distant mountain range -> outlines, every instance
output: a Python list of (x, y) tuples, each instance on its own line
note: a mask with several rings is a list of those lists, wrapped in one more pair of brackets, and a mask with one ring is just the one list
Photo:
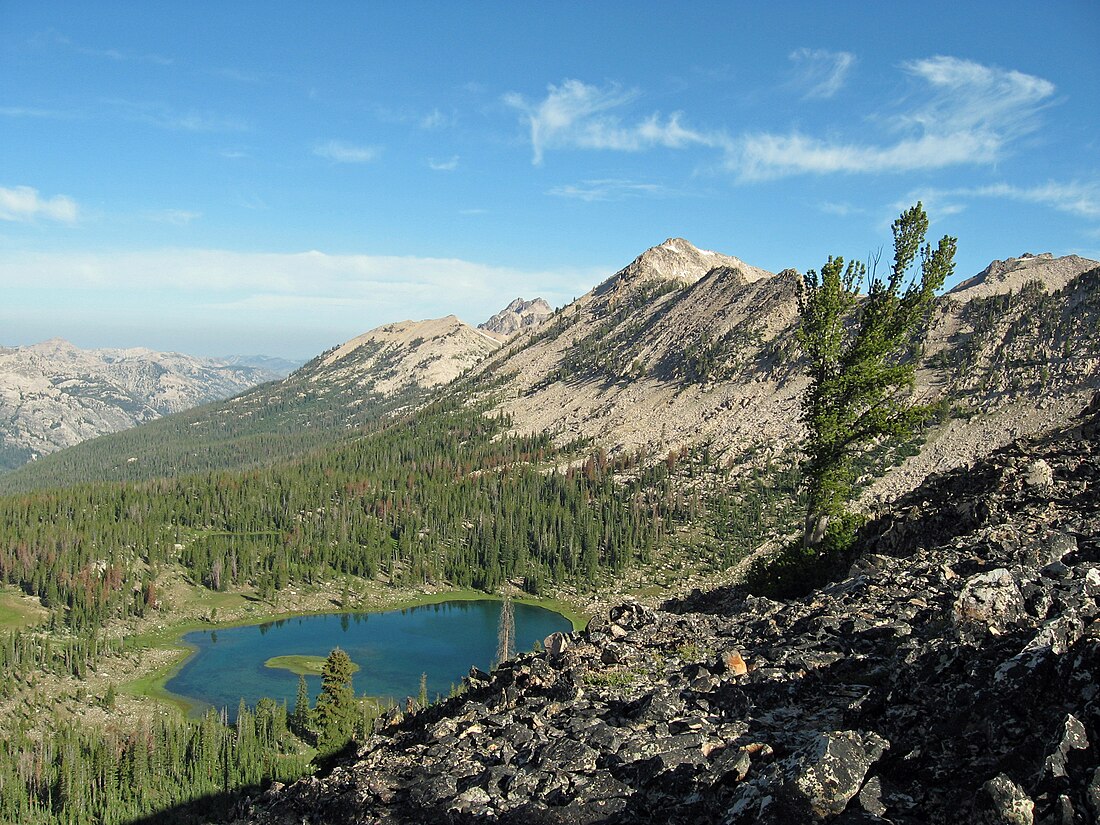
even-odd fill
[(231, 396), (258, 384), (282, 378), (299, 365), (285, 360), (260, 356), (215, 359), (141, 349), (81, 349), (62, 339), (52, 339), (35, 345), (0, 349), (0, 470), (17, 466), (35, 458), (100, 435), (116, 432), (162, 416)]
[[(476, 330), (455, 317), (385, 324), (319, 356), (285, 379), (249, 390), (234, 398), (63, 452), (5, 478), (0, 487), (17, 489), (81, 479), (133, 479), (205, 469), (262, 464), (344, 438), (390, 414), (408, 414), (436, 397), (452, 396), (507, 417), (513, 432), (549, 432), (560, 444), (586, 440), (614, 455), (641, 452), (653, 460), (701, 448), (732, 471), (793, 461), (800, 436), (799, 399), (806, 383), (795, 336), (800, 275), (792, 269), (774, 274), (727, 255), (701, 250), (675, 237), (647, 251), (569, 305), (554, 313), (541, 299), (514, 302)], [(1100, 263), (1083, 258), (1023, 255), (994, 263), (938, 300), (915, 391), (927, 401), (951, 398), (951, 406), (917, 455), (891, 457), (899, 465), (869, 492), (886, 497), (912, 487), (931, 471), (964, 464), (1018, 437), (1066, 423), (1100, 381)]]

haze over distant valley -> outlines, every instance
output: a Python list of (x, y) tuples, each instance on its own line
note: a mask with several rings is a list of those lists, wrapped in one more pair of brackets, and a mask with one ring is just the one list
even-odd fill
[(178, 353), (162, 353), (142, 348), (83, 350), (62, 339), (52, 339), (41, 343), (22, 347), (0, 347), (0, 470), (13, 468), (38, 457), (89, 439), (215, 400), (225, 399), (257, 384), (285, 377), (296, 365), (283, 359), (244, 356), (221, 359), (198, 358)]

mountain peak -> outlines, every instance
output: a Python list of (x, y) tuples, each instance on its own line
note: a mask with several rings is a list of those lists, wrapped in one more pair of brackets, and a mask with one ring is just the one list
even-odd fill
[(509, 337), (522, 330), (537, 326), (553, 314), (553, 310), (547, 302), (540, 297), (527, 301), (519, 297), (511, 302), (502, 310), (483, 323), (479, 325), (478, 329), (500, 336)]
[(986, 268), (976, 275), (960, 283), (947, 293), (963, 300), (986, 297), (1020, 290), (1029, 281), (1040, 281), (1050, 293), (1060, 290), (1082, 273), (1098, 266), (1098, 262), (1075, 255), (1070, 255), (1056, 258), (1049, 252), (1036, 255), (1024, 252), (1021, 256), (992, 261)]
[(672, 237), (642, 253), (630, 264), (597, 287), (596, 294), (604, 294), (616, 292), (635, 284), (650, 283), (656, 281), (675, 281), (687, 285), (695, 283), (716, 268), (723, 267), (740, 270), (747, 282), (753, 282), (771, 274), (766, 271), (749, 265), (735, 257), (699, 248), (684, 238)]

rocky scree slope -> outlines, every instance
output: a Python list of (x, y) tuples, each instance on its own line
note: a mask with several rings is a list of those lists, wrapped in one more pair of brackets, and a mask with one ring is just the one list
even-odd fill
[(1100, 818), (1100, 403), (1099, 392), (1078, 425), (1037, 440), (1016, 442), (975, 465), (932, 478), (870, 523), (848, 577), (797, 601), (772, 601), (732, 588), (690, 596), (655, 611), (630, 602), (592, 620), (584, 632), (548, 637), (545, 652), (522, 655), (489, 674), (472, 671), (464, 694), (389, 724), (331, 773), (272, 788), (236, 820), (241, 823), (475, 823), (802, 823), (1092, 823)]
[(229, 397), (261, 383), (283, 377), (277, 371), (221, 360), (141, 349), (81, 349), (59, 338), (34, 345), (0, 349), (0, 467), (8, 468), (99, 435), (115, 432), (168, 414)]

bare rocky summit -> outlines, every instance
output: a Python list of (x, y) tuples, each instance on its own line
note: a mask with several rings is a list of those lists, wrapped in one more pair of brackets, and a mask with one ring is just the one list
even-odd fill
[(82, 441), (215, 400), (225, 399), (256, 385), (282, 377), (277, 371), (175, 353), (163, 353), (141, 348), (83, 350), (60, 338), (29, 346), (0, 349), (0, 467), (12, 467)]
[(537, 327), (553, 314), (553, 310), (544, 299), (538, 297), (528, 302), (522, 298), (516, 298), (506, 307), (478, 326), (478, 329), (491, 333), (505, 340), (519, 332)]
[(238, 823), (691, 823), (895, 823), (1087, 823), (1100, 816), (1100, 392), (1081, 420), (1050, 436), (1015, 443), (968, 468), (937, 476), (880, 514), (863, 533), (848, 576), (799, 600), (776, 601), (728, 588), (674, 600), (657, 610), (627, 602), (593, 619), (584, 632), (550, 636), (545, 652), (524, 654), (488, 674), (472, 670), (463, 694), (403, 719), (397, 716), (328, 774), (273, 788), (238, 813)]
[(949, 295), (967, 299), (1018, 292), (1030, 281), (1040, 281), (1049, 293), (1062, 289), (1084, 271), (1095, 266), (1096, 262), (1074, 255), (1066, 256), (1055, 259), (1052, 253), (1033, 254), (1025, 253), (1019, 257), (993, 261), (980, 273), (962, 282), (949, 291)]
[(369, 331), (324, 354), (303, 368), (302, 375), (317, 385), (326, 385), (384, 396), (391, 396), (410, 388), (434, 388), (449, 382), (500, 347), (498, 339), (465, 323), (452, 314), (443, 318), (418, 321), (403, 321), (384, 325)]

